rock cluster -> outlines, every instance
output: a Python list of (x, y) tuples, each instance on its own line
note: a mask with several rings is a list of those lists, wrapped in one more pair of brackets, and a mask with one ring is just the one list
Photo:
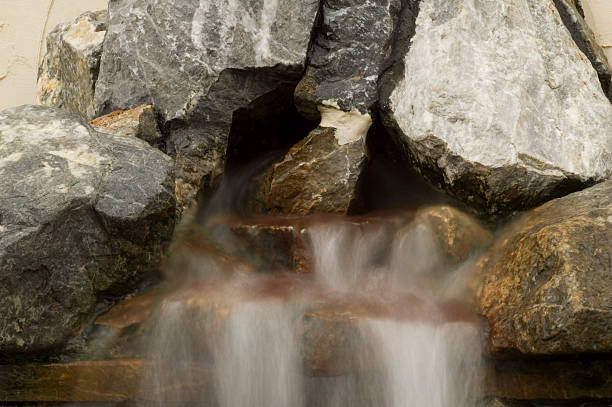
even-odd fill
[(59, 348), (80, 332), (84, 325), (95, 313), (98, 300), (103, 294), (120, 295), (131, 292), (143, 278), (156, 270), (174, 229), (176, 200), (173, 193), (174, 173), (171, 159), (137, 138), (98, 133), (75, 114), (62, 110), (38, 106), (22, 106), (0, 112), (0, 215), (0, 354), (39, 353)]
[[(612, 326), (610, 271), (612, 227), (612, 70), (574, 0), (163, 0), (111, 0), (107, 11), (85, 14), (52, 30), (47, 39), (47, 52), (39, 68), (38, 89), (42, 106), (22, 106), (0, 112), (0, 362), (56, 357), (93, 329), (107, 329), (126, 340), (155, 316), (156, 294), (125, 302), (92, 327), (92, 319), (165, 267), (174, 270), (187, 292), (168, 290), (187, 310), (220, 302), (215, 315), (220, 320), (228, 316), (230, 292), (215, 284), (235, 274), (267, 273), (266, 283), (246, 294), (276, 297), (285, 288), (297, 291), (315, 265), (309, 255), (312, 225), (328, 221), (319, 214), (353, 215), (363, 206), (364, 190), (380, 177), (381, 193), (394, 197), (394, 189), (416, 188), (407, 174), (419, 173), (422, 181), (453, 198), (465, 212), (446, 205), (428, 205), (401, 217), (344, 217), (344, 223), (358, 229), (377, 224), (383, 232), (373, 251), (396, 250), (400, 264), (419, 263), (414, 251), (435, 244), (439, 255), (431, 271), (474, 265), (474, 305), (488, 323), (489, 394), (496, 406), (508, 399), (585, 398), (612, 397), (609, 379), (585, 385), (589, 367), (601, 376), (610, 369)], [(313, 376), (349, 374), (353, 368), (349, 346), (356, 321), (374, 311), (363, 304), (334, 303), (322, 299), (301, 315), (305, 328), (302, 335), (304, 365)], [(222, 213), (200, 229), (180, 229), (168, 254), (177, 220), (199, 203), (205, 212), (213, 206)], [(41, 377), (56, 373), (100, 375), (104, 362), (81, 365), (45, 365)], [(141, 360), (109, 365), (113, 374), (140, 382)], [(240, 203), (256, 215), (279, 214), (288, 217), (277, 224), (261, 218), (222, 217)], [(544, 372), (543, 360), (554, 360), (567, 387), (559, 391)], [(469, 213), (493, 222), (520, 215), (496, 237)], [(381, 162), (402, 170), (392, 183), (371, 169)], [(248, 186), (218, 203), (210, 195), (233, 191), (236, 179)], [(204, 268), (215, 277), (213, 283), (202, 287), (194, 282)], [(0, 374), (16, 383), (21, 375), (6, 367)], [(214, 340), (214, 326), (202, 325), (206, 337)], [(67, 401), (47, 397), (13, 401)], [(343, 265), (357, 268), (359, 259), (348, 259)], [(423, 273), (409, 278), (426, 281), (433, 276)], [(118, 350), (112, 357), (135, 356)]]

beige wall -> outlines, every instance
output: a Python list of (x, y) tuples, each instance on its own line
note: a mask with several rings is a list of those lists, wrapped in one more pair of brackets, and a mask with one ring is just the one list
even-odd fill
[(612, 64), (612, 0), (581, 0), (585, 13), (586, 20), (598, 37), (600, 45), (603, 46), (610, 61)]
[[(99, 10), (105, 8), (108, 0), (0, 0), (0, 110), (12, 106), (28, 103), (36, 103), (36, 85), (37, 67), (40, 56), (45, 51), (43, 40), (47, 32), (60, 23), (71, 20), (83, 12)], [(599, 38), (600, 44), (606, 48), (608, 57), (612, 62), (612, 0), (581, 0), (587, 20)]]
[(47, 33), (58, 24), (71, 20), (85, 11), (93, 11), (107, 8), (108, 0), (0, 0), (0, 110), (12, 106), (29, 103), (36, 103), (36, 90), (37, 66), (40, 54), (45, 52), (43, 40)]

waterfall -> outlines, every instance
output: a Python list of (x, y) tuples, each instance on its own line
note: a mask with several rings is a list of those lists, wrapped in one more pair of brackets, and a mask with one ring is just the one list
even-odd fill
[(158, 311), (149, 351), (153, 366), (144, 378), (143, 387), (159, 393), (156, 399), (229, 407), (473, 407), (481, 394), (481, 335), (479, 327), (460, 303), (465, 265), (450, 263), (437, 243), (434, 231), (427, 224), (410, 222), (403, 226), (382, 222), (354, 222), (343, 219), (316, 223), (308, 227), (307, 236), (314, 272), (306, 276), (247, 273), (221, 280), (213, 262), (202, 260), (198, 279), (216, 281), (207, 288), (199, 288), (198, 283), (188, 283), (182, 294), (166, 299)]

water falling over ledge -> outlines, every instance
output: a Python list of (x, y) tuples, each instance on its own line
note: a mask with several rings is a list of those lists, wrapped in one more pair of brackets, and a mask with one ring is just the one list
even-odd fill
[[(199, 253), (200, 260), (191, 263), (192, 270), (187, 277), (178, 270), (169, 270), (169, 279), (175, 278), (178, 289), (163, 300), (153, 318), (153, 329), (147, 355), (153, 362), (143, 378), (142, 388), (157, 394), (162, 402), (185, 402), (229, 407), (292, 406), (316, 407), (367, 406), (400, 407), (408, 406), (473, 407), (481, 394), (481, 331), (477, 320), (463, 300), (463, 288), (469, 255), (460, 262), (453, 262), (439, 240), (440, 235), (431, 222), (424, 222), (424, 215), (405, 215), (389, 217), (373, 217), (366, 221), (355, 218), (315, 218), (295, 228), (304, 240), (311, 270), (298, 273), (287, 270), (244, 270), (238, 261), (234, 271), (229, 261), (221, 273), (212, 252)], [(225, 238), (217, 243), (224, 249), (235, 240)]]

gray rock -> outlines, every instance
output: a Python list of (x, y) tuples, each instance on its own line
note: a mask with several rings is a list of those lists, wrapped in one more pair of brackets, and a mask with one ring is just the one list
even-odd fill
[(598, 44), (596, 36), (587, 24), (578, 5), (571, 0), (553, 0), (563, 21), (579, 49), (586, 55), (597, 72), (602, 88), (608, 99), (612, 101), (612, 70), (608, 60), (602, 47)]
[(174, 228), (176, 204), (173, 192), (173, 167), (171, 158), (138, 139), (96, 132), (76, 115), (67, 111), (39, 106), (24, 106), (0, 111), (0, 352), (3, 356), (28, 352), (32, 355), (61, 347), (70, 338), (78, 334), (86, 321), (93, 316), (98, 298), (102, 294), (121, 295), (129, 291), (150, 272), (156, 270)]
[(98, 114), (150, 103), (160, 115), (169, 135), (166, 144), (167, 152), (177, 159), (177, 188), (184, 206), (189, 206), (202, 186), (209, 184), (223, 171), (225, 151), (234, 111), (249, 104), (261, 96), (289, 83), (295, 86), (305, 65), (311, 34), (318, 10), (318, 1), (262, 0), (249, 1), (203, 0), (167, 0), (153, 3), (143, 0), (116, 0), (109, 4), (109, 24), (96, 92)]
[(388, 75), (382, 85), (384, 120), (410, 165), (418, 169), (431, 181), (479, 211), (496, 215), (530, 207), (604, 179), (612, 173), (612, 107), (603, 93), (595, 71), (573, 41), (551, 0), (515, 0), (508, 2), (469, 0), (422, 0), (417, 21), (416, 32), (411, 43), (403, 43), (401, 66), (394, 68), (395, 75)]
[(161, 141), (162, 136), (159, 130), (155, 115), (152, 106), (148, 105), (143, 105), (132, 109), (123, 111), (116, 111), (104, 116), (95, 119), (89, 122), (90, 125), (100, 132), (124, 136), (135, 137), (142, 139), (152, 145), (155, 145)]
[(357, 109), (361, 113), (368, 113), (378, 98), (377, 89), (378, 78), (384, 69), (391, 51), (394, 30), (401, 10), (401, 0), (379, 0), (375, 1), (355, 0), (324, 0), (322, 4), (322, 24), (313, 43), (313, 50), (306, 73), (296, 90), (296, 104), (302, 114), (314, 120), (320, 117), (318, 106), (338, 105), (338, 109), (347, 112)]
[(68, 109), (88, 119), (92, 118), (95, 114), (94, 93), (99, 70), (103, 42), (106, 31), (108, 13), (103, 11), (85, 13), (69, 23), (61, 24), (51, 31), (47, 37), (47, 52), (40, 65), (38, 75), (37, 90), (40, 103), (48, 106)]
[(478, 304), (480, 312), (489, 320), (490, 329), (489, 350), (496, 355), (521, 353), (529, 356), (587, 354), (608, 354), (612, 352), (612, 310), (610, 306), (611, 281), (612, 233), (612, 180), (550, 202), (529, 212), (512, 226), (485, 255), (478, 263)]
[(321, 27), (314, 41), (312, 55), (305, 75), (297, 86), (295, 94), (296, 105), (301, 114), (310, 120), (321, 120), (320, 124), (307, 138), (294, 146), (280, 163), (274, 164), (265, 180), (262, 199), (266, 210), (303, 215), (314, 212), (346, 212), (355, 197), (357, 183), (367, 157), (366, 136), (372, 122), (371, 109), (378, 99), (377, 83), (390, 55), (394, 31), (401, 8), (400, 0), (365, 1), (361, 0), (327, 0), (322, 3)]

